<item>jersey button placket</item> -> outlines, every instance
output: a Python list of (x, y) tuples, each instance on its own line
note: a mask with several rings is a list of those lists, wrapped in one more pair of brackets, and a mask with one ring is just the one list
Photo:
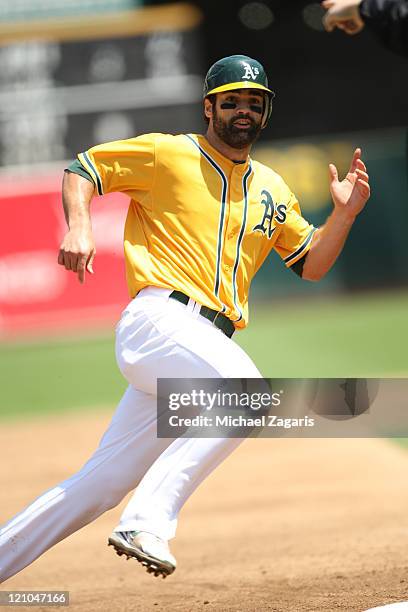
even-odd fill
[[(229, 302), (233, 308), (234, 312), (236, 309), (234, 294), (234, 282), (233, 273), (235, 262), (237, 255), (237, 243), (240, 229), (242, 222), (243, 202), (242, 191), (242, 169), (238, 166), (234, 166), (230, 175), (229, 204), (229, 214), (226, 227), (225, 240), (225, 245), (223, 257), (224, 288), (229, 297)], [(234, 316), (239, 314), (237, 311)]]

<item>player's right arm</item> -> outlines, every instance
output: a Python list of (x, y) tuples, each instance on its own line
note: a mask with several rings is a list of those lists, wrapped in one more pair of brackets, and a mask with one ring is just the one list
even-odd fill
[(90, 204), (93, 196), (114, 192), (122, 192), (133, 198), (151, 190), (155, 173), (155, 146), (157, 134), (146, 134), (135, 138), (98, 145), (78, 155), (76, 160), (69, 166), (64, 175), (62, 193), (65, 216), (69, 229), (61, 245), (58, 263), (78, 274), (79, 282), (84, 283), (86, 271), (93, 273), (92, 265), (95, 254), (95, 245), (92, 232), (90, 210)]
[(94, 192), (94, 184), (78, 174), (66, 171), (64, 174), (62, 190), (62, 198), (65, 217), (68, 226), (68, 230), (61, 244), (58, 257), (58, 263), (77, 274), (79, 282), (83, 283), (85, 279), (85, 270), (93, 275), (93, 262), (96, 252), (91, 223), (90, 205)]

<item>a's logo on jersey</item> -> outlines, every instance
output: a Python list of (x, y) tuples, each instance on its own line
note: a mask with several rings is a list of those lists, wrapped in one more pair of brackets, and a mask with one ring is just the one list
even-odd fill
[(261, 195), (264, 197), (261, 201), (265, 208), (261, 222), (253, 227), (253, 231), (259, 231), (264, 234), (270, 239), (277, 228), (271, 226), (274, 220), (280, 224), (284, 223), (286, 219), (286, 205), (282, 204), (275, 206), (271, 194), (266, 190), (262, 190)]
[(286, 213), (286, 208), (287, 208), (285, 204), (279, 204), (276, 208), (276, 214), (275, 218), (278, 223), (281, 224), (285, 223), (287, 214)]
[(261, 221), (258, 225), (254, 226), (253, 231), (260, 231), (264, 234), (267, 233), (269, 240), (276, 228), (272, 228), (272, 224), (275, 208), (275, 206), (271, 194), (267, 190), (263, 190), (260, 195), (264, 196), (261, 202), (265, 207), (263, 217)]
[(241, 62), (245, 68), (245, 72), (243, 76), (242, 75), (242, 80), (246, 80), (250, 79), (255, 80), (257, 75), (259, 74), (259, 69), (256, 67), (252, 67), (249, 63), (245, 62)]

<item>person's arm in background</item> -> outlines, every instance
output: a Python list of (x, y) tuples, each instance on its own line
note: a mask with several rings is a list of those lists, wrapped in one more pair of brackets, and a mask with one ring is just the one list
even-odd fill
[(323, 19), (324, 28), (330, 32), (337, 28), (342, 30), (346, 33), (352, 35), (359, 33), (366, 25), (387, 48), (397, 53), (408, 56), (408, 0), (323, 0), (322, 6), (327, 11)]

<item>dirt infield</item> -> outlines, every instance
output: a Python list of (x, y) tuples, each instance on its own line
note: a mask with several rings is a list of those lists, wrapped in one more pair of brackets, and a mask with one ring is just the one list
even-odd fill
[[(187, 504), (182, 513), (177, 537), (172, 546), (179, 563), (176, 574), (164, 580), (147, 575), (137, 563), (119, 558), (105, 544), (125, 502), (48, 552), (31, 566), (0, 586), (2, 590), (59, 589), (70, 591), (71, 609), (87, 612), (103, 611), (273, 611), (280, 612), (361, 611), (376, 605), (408, 599), (408, 452), (384, 440), (247, 440), (199, 489)], [(32, 424), (2, 425), (0, 433), (0, 479), (1, 495), (0, 522), (4, 521), (39, 494), (78, 469), (94, 449), (109, 420), (107, 412), (36, 421)]]

